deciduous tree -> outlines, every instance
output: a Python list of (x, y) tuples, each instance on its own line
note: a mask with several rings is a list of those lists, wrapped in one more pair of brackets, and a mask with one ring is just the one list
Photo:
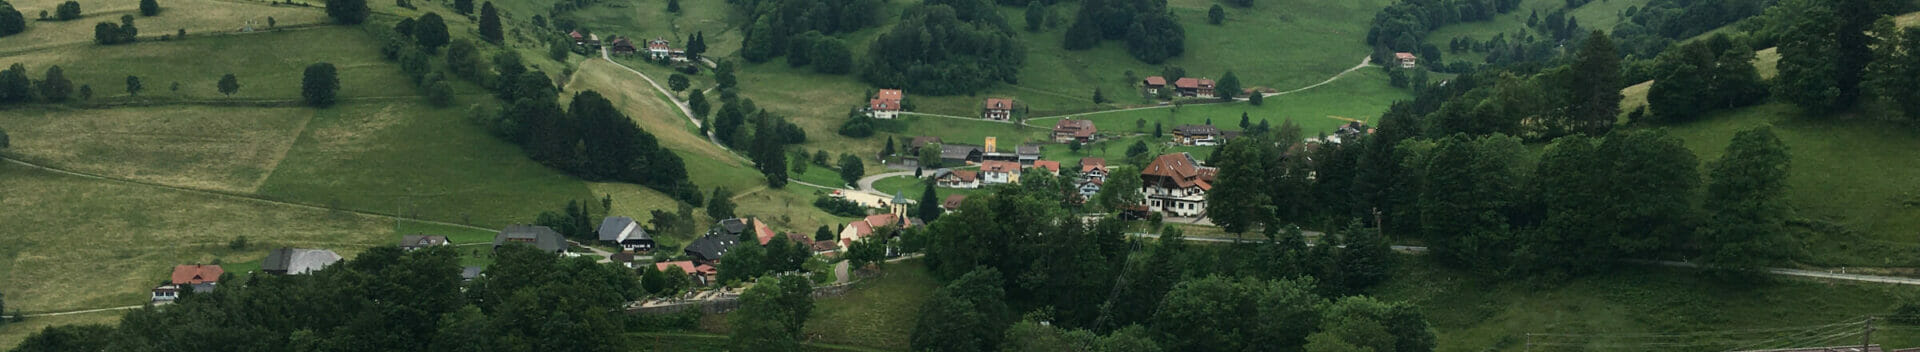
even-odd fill
[(310, 65), (305, 69), (302, 82), (302, 97), (307, 104), (317, 107), (326, 107), (332, 105), (336, 100), (336, 95), (340, 85), (336, 68), (332, 63), (321, 62)]
[(1710, 180), (1704, 206), (1709, 216), (1700, 230), (1703, 247), (1702, 261), (1712, 268), (1729, 271), (1753, 271), (1788, 254), (1792, 245), (1784, 225), (1790, 211), (1783, 196), (1791, 161), (1787, 147), (1765, 126), (1737, 132), (1722, 157), (1711, 165)]
[[(326, 12), (336, 23), (343, 24), (358, 24), (362, 22), (370, 15), (371, 11), (365, 0), (326, 0)], [(269, 27), (272, 27), (271, 19)], [(471, 1), (469, 0), (457, 0), (460, 1)]]
[(235, 75), (231, 73), (227, 73), (217, 82), (217, 90), (224, 95), (230, 96), (239, 90), (240, 86)]

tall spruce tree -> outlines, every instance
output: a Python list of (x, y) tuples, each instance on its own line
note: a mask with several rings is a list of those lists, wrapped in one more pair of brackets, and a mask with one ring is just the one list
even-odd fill
[(1604, 134), (1611, 129), (1620, 112), (1620, 100), (1624, 97), (1621, 93), (1620, 60), (1616, 47), (1606, 33), (1596, 30), (1586, 37), (1570, 66), (1570, 77), (1567, 88), (1567, 101), (1572, 104), (1568, 110), (1567, 132), (1596, 136)]

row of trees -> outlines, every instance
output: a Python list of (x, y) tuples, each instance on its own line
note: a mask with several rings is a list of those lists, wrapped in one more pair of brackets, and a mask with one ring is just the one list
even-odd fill
[(976, 92), (999, 82), (1016, 83), (1019, 68), (1026, 57), (1025, 48), (1014, 36), (1014, 31), (990, 4), (982, 0), (937, 0), (911, 6), (905, 10), (898, 25), (871, 43), (860, 70), (862, 79), (878, 87), (896, 87), (928, 95), (949, 95)]
[(1377, 12), (1370, 25), (1366, 38), (1366, 44), (1402, 52), (1412, 52), (1417, 50), (1430, 31), (1449, 24), (1468, 22), (1491, 21), (1495, 15), (1511, 12), (1519, 6), (1521, 0), (1402, 0)]
[(1085, 0), (1075, 20), (1066, 32), (1063, 47), (1069, 50), (1086, 50), (1098, 45), (1103, 40), (1123, 40), (1130, 55), (1144, 63), (1159, 64), (1184, 53), (1185, 29), (1167, 8), (1165, 0)]
[(1518, 136), (1531, 140), (1547, 140), (1571, 134), (1602, 135), (1611, 129), (1619, 114), (1620, 90), (1626, 84), (1621, 76), (1621, 60), (1611, 40), (1597, 31), (1586, 36), (1567, 64), (1542, 70), (1535, 74), (1523, 76), (1510, 71), (1490, 70), (1460, 76), (1439, 87), (1428, 87), (1414, 103), (1411, 113), (1428, 115), (1426, 128), (1429, 136), (1438, 137), (1456, 133), (1475, 135), (1498, 133)]
[[(0, 70), (0, 104), (19, 104), (34, 101), (53, 103), (65, 102), (73, 99), (90, 100), (93, 94), (92, 88), (88, 85), (81, 85), (76, 89), (73, 82), (64, 76), (64, 71), (57, 65), (48, 67), (41, 80), (30, 79), (24, 65), (16, 63), (5, 70)], [(240, 90), (240, 83), (234, 74), (229, 73), (222, 76), (216, 84), (216, 90), (224, 95), (230, 96)], [(137, 76), (128, 76), (126, 82), (126, 91), (131, 95), (135, 95), (145, 87)], [(176, 91), (180, 88), (176, 81), (171, 88)]]
[(201, 351), (289, 350), (294, 351), (355, 350), (466, 351), (478, 346), (514, 351), (626, 351), (625, 340), (618, 337), (627, 318), (620, 309), (623, 303), (644, 295), (633, 270), (614, 265), (596, 264), (589, 258), (565, 259), (521, 245), (508, 245), (496, 251), (496, 261), (481, 277), (462, 283), (458, 256), (452, 248), (434, 248), (404, 252), (391, 246), (371, 249), (351, 259), (307, 275), (255, 276), (223, 282), (218, 291), (185, 295), (164, 309), (151, 307), (127, 313), (117, 325), (76, 325), (53, 327), (29, 336), (14, 351), (74, 351), (97, 350), (157, 351), (188, 346)]
[[(1895, 9), (1894, 2), (1877, 0), (1818, 1), (1790, 0), (1777, 5), (1797, 15), (1789, 18), (1778, 38), (1779, 74), (1774, 80), (1774, 93), (1782, 99), (1813, 111), (1838, 112), (1854, 108), (1862, 102), (1882, 98), (1899, 103), (1901, 98), (1911, 96), (1914, 83), (1920, 83), (1920, 78), (1887, 76), (1920, 71), (1920, 63), (1913, 62), (1911, 39), (1907, 39), (1910, 30), (1901, 30), (1882, 16)], [(1911, 116), (1920, 116), (1920, 110), (1907, 110)], [(1900, 106), (1914, 106), (1912, 102), (1903, 102)]]

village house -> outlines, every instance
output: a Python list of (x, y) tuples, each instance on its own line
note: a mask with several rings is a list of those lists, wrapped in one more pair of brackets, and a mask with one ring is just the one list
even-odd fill
[(1418, 59), (1414, 54), (1409, 52), (1395, 52), (1395, 60), (1400, 68), (1407, 69), (1416, 68)]
[(331, 250), (321, 249), (297, 249), (284, 247), (270, 251), (261, 264), (261, 270), (269, 274), (290, 275), (304, 274), (320, 270), (341, 260), (341, 256)]
[(654, 264), (656, 270), (663, 272), (669, 272), (670, 269), (679, 269), (680, 272), (687, 275), (691, 281), (697, 285), (703, 286), (710, 285), (712, 281), (717, 274), (717, 268), (711, 265), (703, 264), (698, 264), (693, 261), (673, 261), (671, 262), (662, 262)]
[(942, 163), (949, 166), (958, 166), (965, 165), (969, 163), (976, 163), (984, 161), (984, 149), (980, 146), (960, 144), (941, 144), (941, 155)]
[(1040, 145), (1036, 144), (1022, 144), (1016, 148), (1017, 161), (1023, 166), (1032, 166), (1035, 162), (1040, 161), (1042, 149)]
[(611, 43), (610, 50), (612, 55), (629, 56), (637, 53), (637, 48), (628, 37), (615, 37)]
[(934, 177), (937, 187), (948, 188), (972, 189), (980, 187), (980, 182), (977, 172), (969, 170), (954, 170), (944, 169), (937, 172)]
[(446, 236), (428, 235), (407, 235), (402, 237), (399, 246), (402, 249), (408, 251), (436, 246), (441, 246), (451, 244)]
[(151, 300), (155, 302), (169, 302), (177, 299), (180, 291), (187, 290), (193, 293), (203, 293), (212, 292), (226, 271), (219, 265), (177, 265), (171, 274), (169, 281), (153, 289), (151, 293)]
[(1178, 95), (1184, 97), (1211, 98), (1215, 97), (1214, 93), (1215, 83), (1213, 80), (1204, 78), (1194, 78), (1188, 77), (1176, 80), (1174, 84)]
[(1150, 76), (1145, 78), (1142, 82), (1143, 87), (1148, 95), (1158, 95), (1163, 88), (1164, 90), (1167, 83), (1165, 78), (1161, 76)]
[(1068, 143), (1076, 141), (1083, 143), (1088, 143), (1094, 141), (1097, 130), (1093, 121), (1082, 119), (1077, 120), (1069, 118), (1065, 118), (1058, 122), (1052, 131), (1052, 135), (1055, 142), (1062, 143)]
[(606, 217), (597, 229), (597, 234), (600, 241), (618, 246), (627, 251), (642, 252), (650, 252), (656, 243), (647, 232), (642, 228), (638, 222), (629, 217)]
[(1077, 188), (1082, 200), (1088, 200), (1095, 196), (1100, 191), (1104, 184), (1104, 179), (1098, 179), (1088, 178), (1082, 180), (1077, 183)]
[(870, 99), (868, 109), (868, 116), (877, 119), (893, 119), (903, 110), (904, 94), (900, 89), (881, 89)]
[(1013, 100), (1002, 98), (989, 98), (985, 100), (983, 108), (983, 118), (991, 120), (1000, 120), (1002, 121), (1010, 119), (1015, 106)]
[(655, 38), (647, 42), (647, 49), (651, 60), (663, 60), (670, 59), (673, 50), (671, 48), (668, 40), (660, 38)]
[(688, 256), (693, 257), (696, 263), (711, 264), (719, 262), (732, 247), (738, 244), (742, 236), (749, 236), (759, 243), (765, 243), (760, 238), (771, 239), (772, 231), (759, 221), (748, 218), (733, 218), (720, 221), (710, 228), (707, 234), (695, 240), (686, 246), (684, 251)]
[(959, 210), (967, 198), (967, 196), (963, 194), (953, 194), (945, 198), (942, 203), (941, 208), (947, 212), (953, 212)]
[(1145, 196), (1145, 206), (1152, 212), (1161, 212), (1180, 217), (1193, 217), (1203, 215), (1206, 210), (1206, 193), (1211, 187), (1214, 177), (1215, 169), (1198, 165), (1189, 153), (1162, 154), (1141, 171), (1142, 192)]
[(896, 207), (891, 213), (871, 215), (849, 223), (839, 233), (839, 243), (842, 248), (848, 247), (855, 241), (863, 240), (878, 235), (883, 242), (897, 234), (897, 230), (912, 228), (923, 224), (917, 219), (906, 217), (906, 207)]
[(1105, 181), (1110, 171), (1109, 170), (1104, 159), (1100, 158), (1087, 157), (1080, 160), (1080, 176), (1084, 179)]
[(1057, 176), (1059, 175), (1061, 166), (1058, 161), (1048, 160), (1037, 160), (1032, 164), (1032, 168), (1042, 170), (1052, 175)]
[(1019, 163), (993, 160), (989, 160), (981, 163), (980, 169), (981, 181), (984, 184), (999, 184), (1018, 183), (1019, 181), (1021, 167)]
[(1176, 144), (1186, 146), (1212, 146), (1223, 142), (1222, 133), (1218, 128), (1210, 125), (1183, 125), (1175, 127), (1172, 131), (1173, 141)]
[(585, 36), (577, 30), (569, 32), (568, 37), (573, 40), (575, 45), (586, 45)]
[(461, 277), (463, 281), (471, 281), (483, 275), (484, 268), (480, 266), (466, 266), (462, 268)]
[(550, 227), (542, 226), (516, 225), (509, 226), (497, 233), (492, 243), (496, 251), (499, 247), (512, 243), (523, 243), (543, 251), (554, 253), (567, 253), (569, 246), (565, 239), (558, 233)]

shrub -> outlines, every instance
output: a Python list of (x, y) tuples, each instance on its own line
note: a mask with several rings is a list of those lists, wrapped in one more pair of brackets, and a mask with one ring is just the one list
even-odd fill
[(862, 217), (867, 215), (865, 208), (854, 202), (840, 198), (826, 197), (819, 197), (814, 203), (815, 206), (833, 215), (848, 217)]

